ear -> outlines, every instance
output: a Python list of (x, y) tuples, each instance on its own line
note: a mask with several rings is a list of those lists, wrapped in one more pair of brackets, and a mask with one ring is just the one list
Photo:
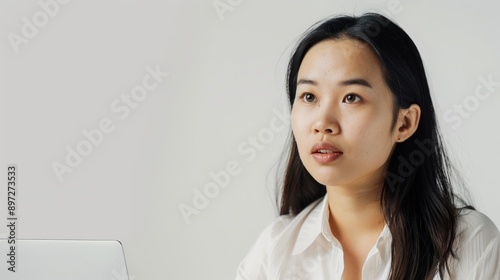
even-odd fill
[(400, 109), (398, 115), (398, 119), (395, 127), (394, 136), (394, 142), (402, 142), (411, 137), (418, 127), (420, 118), (421, 111), (419, 105), (415, 104), (411, 104), (407, 109)]

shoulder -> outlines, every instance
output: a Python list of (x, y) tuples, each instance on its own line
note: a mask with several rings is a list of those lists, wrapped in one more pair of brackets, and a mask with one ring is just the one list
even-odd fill
[(286, 238), (288, 242), (290, 235), (295, 235), (292, 233), (298, 233), (300, 230), (304, 222), (309, 216), (309, 215), (314, 209), (318, 207), (323, 199), (319, 199), (312, 203), (304, 209), (297, 215), (282, 215), (278, 217), (262, 231), (256, 243), (266, 243), (266, 245), (271, 245), (284, 238)]
[(466, 209), (461, 209), (460, 211), (457, 229), (457, 234), (458, 238), (464, 242), (470, 242), (478, 239), (489, 240), (497, 238), (500, 234), (500, 233), (496, 226), (490, 218), (481, 212), (476, 210)]
[(309, 216), (309, 214), (320, 204), (321, 198), (311, 204), (296, 215), (282, 215), (278, 217), (261, 232), (254, 246), (254, 247), (260, 245), (267, 249), (271, 249), (281, 240), (286, 239), (287, 242), (291, 241), (290, 238), (295, 235), (299, 232), (304, 222)]
[(268, 279), (267, 274), (277, 260), (277, 257), (287, 255), (293, 248), (294, 241), (301, 229), (302, 225), (309, 215), (312, 210), (320, 204), (321, 199), (312, 203), (297, 215), (283, 215), (278, 217), (262, 231), (247, 255), (239, 265), (237, 275), (237, 279)]
[(497, 263), (500, 263), (500, 233), (496, 226), (491, 219), (484, 214), (476, 210), (461, 209), (457, 227), (456, 252), (458, 258), (456, 264), (456, 279), (500, 279), (500, 268)]

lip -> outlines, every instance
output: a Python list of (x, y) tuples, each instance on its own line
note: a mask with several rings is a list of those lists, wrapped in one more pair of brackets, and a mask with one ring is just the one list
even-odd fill
[(319, 142), (312, 147), (311, 153), (314, 159), (318, 162), (323, 164), (333, 162), (343, 154), (343, 152), (341, 151), (333, 145), (327, 142)]

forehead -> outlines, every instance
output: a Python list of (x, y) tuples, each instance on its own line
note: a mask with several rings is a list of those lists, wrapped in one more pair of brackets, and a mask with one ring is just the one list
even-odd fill
[(377, 57), (371, 48), (366, 43), (351, 39), (337, 39), (333, 40), (325, 40), (318, 43), (311, 48), (306, 54), (300, 66), (298, 74), (298, 79), (305, 78), (321, 81), (329, 81), (334, 82), (348, 78), (364, 78), (375, 84), (380, 83), (384, 83), (381, 67)]

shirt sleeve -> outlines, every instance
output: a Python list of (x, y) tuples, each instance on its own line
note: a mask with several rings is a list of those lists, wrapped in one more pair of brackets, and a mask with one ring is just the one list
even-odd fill
[(477, 211), (472, 211), (465, 215), (465, 224), (466, 228), (461, 232), (462, 244), (459, 250), (459, 262), (456, 279), (478, 280), (481, 279), (500, 279), (500, 233), (493, 222), (485, 215)]
[(500, 238), (498, 235), (495, 239), (491, 241), (487, 247), (484, 252), (475, 264), (468, 278), (469, 279), (500, 279)]
[(268, 274), (269, 252), (278, 235), (280, 234), (285, 226), (285, 220), (280, 216), (278, 219), (264, 229), (246, 256), (240, 264), (237, 270), (236, 280), (268, 280)]

